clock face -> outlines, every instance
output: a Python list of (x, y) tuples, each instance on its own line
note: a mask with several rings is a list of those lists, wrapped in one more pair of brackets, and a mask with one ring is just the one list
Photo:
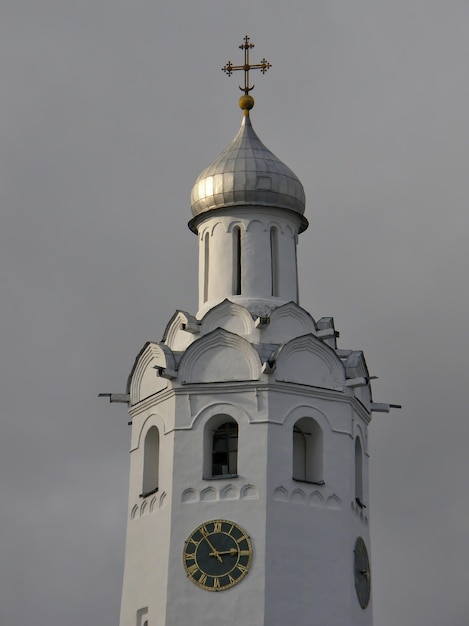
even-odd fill
[(355, 587), (359, 603), (362, 609), (365, 609), (368, 605), (370, 599), (371, 583), (370, 563), (366, 546), (364, 540), (360, 537), (358, 537), (355, 544), (354, 555), (354, 567)]
[(250, 567), (252, 559), (252, 545), (249, 537), (243, 529), (235, 523), (227, 520), (219, 519), (205, 522), (193, 531), (185, 543), (183, 554), (183, 563), (188, 577), (193, 583), (202, 588), (211, 591), (220, 591), (231, 587), (239, 582), (247, 573)]

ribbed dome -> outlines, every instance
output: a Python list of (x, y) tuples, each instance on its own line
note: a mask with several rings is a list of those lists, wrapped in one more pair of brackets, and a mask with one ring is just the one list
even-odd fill
[[(214, 162), (201, 172), (193, 187), (191, 195), (191, 207), (194, 218), (206, 212), (227, 207), (247, 205), (280, 208), (291, 210), (303, 215), (305, 207), (305, 196), (303, 187), (296, 175), (269, 150), (262, 143), (253, 129), (248, 115), (245, 115), (240, 129), (233, 141), (217, 158)], [(301, 231), (307, 227), (307, 221), (303, 217)]]

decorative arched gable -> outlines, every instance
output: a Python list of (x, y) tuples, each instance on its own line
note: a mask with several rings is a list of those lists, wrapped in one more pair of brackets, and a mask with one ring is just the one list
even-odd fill
[(344, 390), (345, 376), (344, 367), (334, 351), (313, 335), (306, 335), (294, 339), (283, 345), (276, 353), (276, 364), (275, 377), (277, 381), (284, 381), (337, 390)]
[(163, 342), (171, 349), (177, 351), (183, 351), (197, 338), (195, 337), (200, 331), (200, 322), (192, 315), (184, 311), (180, 311), (176, 311), (167, 325), (163, 337)]
[(147, 342), (137, 357), (128, 380), (127, 391), (130, 395), (130, 404), (131, 406), (167, 387), (169, 382), (165, 379), (157, 376), (156, 367), (166, 368), (171, 370), (175, 370), (175, 361), (173, 353), (168, 347), (160, 343)]
[(217, 328), (223, 328), (229, 332), (241, 335), (249, 335), (254, 327), (254, 321), (251, 315), (247, 309), (226, 299), (208, 311), (202, 320), (201, 332), (205, 335), (211, 332)]
[(351, 379), (356, 378), (363, 377), (368, 378), (369, 374), (367, 366), (365, 361), (364, 356), (362, 351), (353, 351), (347, 358), (345, 363), (346, 371), (346, 376)]
[(274, 309), (271, 314), (269, 325), (264, 329), (262, 337), (263, 342), (285, 343), (294, 338), (309, 334), (316, 334), (315, 322), (309, 313), (292, 301)]
[[(369, 382), (369, 371), (362, 351), (354, 351), (346, 358), (345, 365), (346, 375), (347, 379), (357, 379), (362, 378)], [(372, 400), (371, 388), (369, 384), (354, 387), (354, 394), (365, 406), (369, 408), (370, 403)]]
[(223, 329), (219, 328), (202, 337), (189, 346), (181, 359), (179, 367), (179, 376), (182, 383), (207, 382), (217, 382), (255, 380), (259, 379), (261, 364), (258, 354), (250, 344), (244, 339)]

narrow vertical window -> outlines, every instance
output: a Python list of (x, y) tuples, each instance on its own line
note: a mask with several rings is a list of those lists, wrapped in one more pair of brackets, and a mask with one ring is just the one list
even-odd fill
[(208, 298), (209, 273), (209, 233), (206, 233), (204, 239), (204, 302), (207, 302)]
[(143, 471), (142, 492), (141, 497), (145, 497), (158, 490), (159, 458), (159, 432), (156, 426), (152, 426), (147, 432), (144, 443), (144, 458)]
[(312, 418), (305, 417), (297, 421), (293, 429), (293, 479), (307, 482), (323, 484), (323, 435), (322, 430), (318, 423)]
[(299, 291), (298, 272), (297, 251), (297, 235), (294, 235), (293, 239), (294, 251), (295, 272), (296, 280), (296, 303), (299, 304)]
[(270, 240), (271, 262), (271, 296), (279, 296), (279, 280), (278, 261), (279, 263), (278, 254), (278, 233), (277, 228), (271, 226), (270, 233)]
[(212, 447), (212, 477), (227, 475), (233, 475), (237, 473), (238, 434), (238, 426), (236, 422), (230, 421), (222, 424), (213, 432)]
[(238, 226), (233, 229), (233, 280), (232, 291), (233, 295), (241, 295), (241, 230)]
[(355, 442), (355, 499), (357, 503), (360, 507), (364, 507), (363, 500), (363, 458), (361, 442), (359, 437), (356, 437)]

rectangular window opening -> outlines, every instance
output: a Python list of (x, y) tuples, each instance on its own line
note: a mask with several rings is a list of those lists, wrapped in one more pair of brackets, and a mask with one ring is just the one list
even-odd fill
[(270, 230), (270, 240), (271, 262), (271, 295), (275, 297), (279, 296), (279, 278), (278, 261), (279, 263), (278, 254), (278, 230), (273, 226)]
[(208, 298), (209, 274), (209, 233), (206, 233), (204, 240), (204, 303), (207, 302)]
[(241, 295), (241, 230), (238, 226), (233, 229), (233, 282), (232, 291), (233, 295)]

